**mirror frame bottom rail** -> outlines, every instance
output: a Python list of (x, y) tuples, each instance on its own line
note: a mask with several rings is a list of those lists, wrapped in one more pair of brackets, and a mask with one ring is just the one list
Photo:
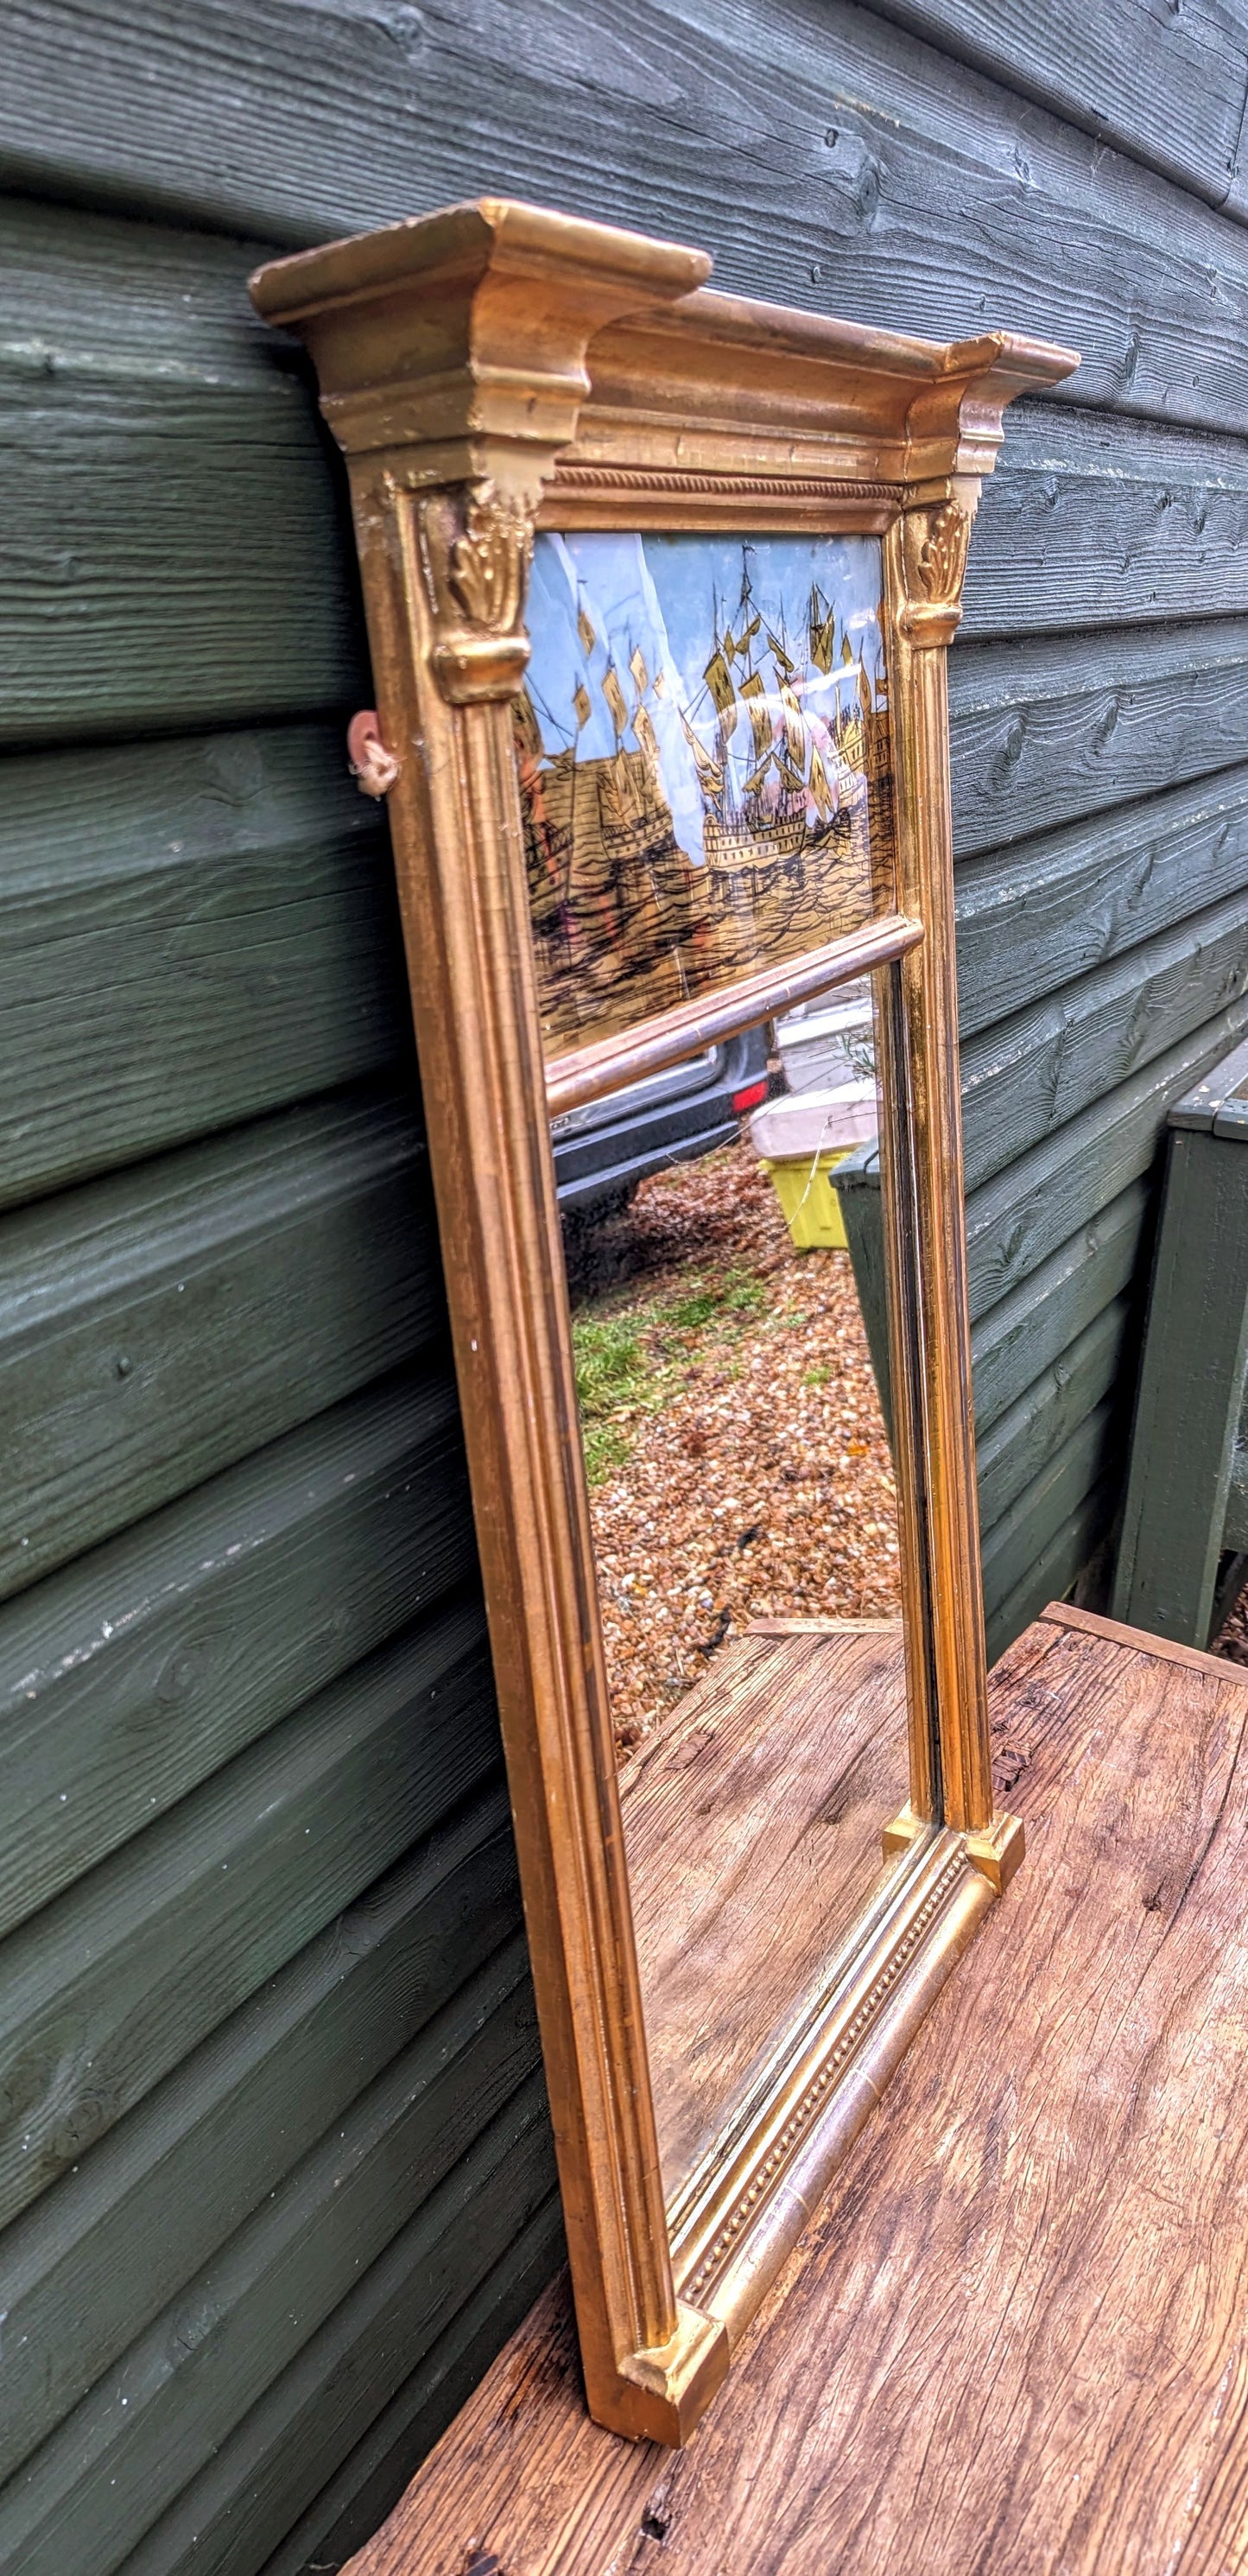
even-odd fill
[(669, 2212), (674, 2270), (681, 2299), (724, 2325), (732, 2351), (943, 1985), (999, 1892), (962, 1835), (929, 1825), (900, 1854), (876, 1901), (860, 1918), (741, 2112), (714, 2145)]
[[(1072, 354), (996, 331), (946, 346), (709, 293), (706, 254), (489, 197), (268, 265), (251, 283), (258, 310), (312, 348), (324, 412), (348, 460), (432, 1173), (588, 2403), (600, 2423), (636, 2439), (685, 2440), (828, 2178), (1021, 1852), (1021, 1826), (993, 1812), (965, 1273), (945, 652), (958, 623), (970, 527), (1010, 401), (1070, 373)], [(893, 803), (874, 923), (842, 941), (827, 981), (868, 962), (886, 972), (884, 1170), (912, 1805), (884, 1836), (897, 1864), (831, 1971), (812, 1957), (815, 1992), (710, 2170), (666, 2208), (610, 1715), (551, 1150), (514, 720), (530, 652), (525, 597), (537, 531), (560, 528), (870, 534), (880, 539)], [(614, 1057), (620, 1075), (632, 1048), (700, 1043), (643, 1012)], [(598, 1088), (602, 1064), (565, 1058), (555, 1081)], [(769, 1007), (756, 989), (733, 1003), (744, 1027)]]

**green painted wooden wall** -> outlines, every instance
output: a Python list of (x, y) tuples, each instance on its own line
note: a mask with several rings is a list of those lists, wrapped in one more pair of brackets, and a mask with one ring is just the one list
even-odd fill
[(372, 2525), (558, 2256), (558, 2222), (382, 831), (342, 776), (342, 720), (369, 692), (340, 488), (300, 362), (251, 320), (243, 280), (263, 253), (498, 188), (708, 245), (722, 285), (943, 335), (1001, 320), (1081, 347), (1082, 373), (1051, 402), (1019, 409), (977, 532), (953, 687), (968, 1176), (981, 1453), (994, 1498), (994, 1580), (1014, 1622), (1080, 1575), (1113, 1521), (1164, 1108), (1248, 1023), (1248, 190), (1238, 165), (1248, 37), (1222, 1), (1094, 0), (1080, 16), (1010, 0), (454, 0), (8, 0), (0, 25), (0, 403), (0, 740), (0, 1366), (8, 1428), (0, 1517), (0, 2311), (0, 2576), (293, 2576), (334, 2565)]

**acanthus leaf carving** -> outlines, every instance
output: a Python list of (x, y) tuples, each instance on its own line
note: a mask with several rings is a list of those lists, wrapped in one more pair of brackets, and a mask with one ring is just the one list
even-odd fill
[(518, 621), (523, 604), (533, 546), (533, 520), (518, 501), (500, 494), (491, 482), (476, 487), (469, 496), (464, 529), (451, 545), (447, 576), (449, 592), (471, 622), (493, 633), (508, 633)]
[(422, 545), (435, 623), (433, 663), (442, 691), (454, 704), (506, 699), (519, 689), (529, 650), (522, 620), (534, 539), (533, 516), (521, 500), (487, 480), (467, 488), (466, 495), (443, 490), (423, 497), (421, 504)]
[(973, 515), (954, 497), (939, 504), (907, 510), (901, 525), (906, 598), (901, 620), (903, 631), (915, 642), (948, 643), (961, 617), (961, 594)]
[(918, 576), (927, 597), (935, 603), (952, 605), (959, 596), (964, 575), (971, 523), (968, 514), (950, 500), (931, 519), (918, 551)]

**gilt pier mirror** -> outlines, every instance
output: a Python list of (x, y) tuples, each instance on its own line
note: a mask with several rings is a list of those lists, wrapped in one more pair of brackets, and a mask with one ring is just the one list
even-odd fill
[[(1071, 354), (996, 332), (944, 346), (712, 293), (704, 254), (515, 203), (486, 199), (269, 265), (252, 282), (260, 313), (309, 343), (327, 419), (347, 456), (378, 706), (352, 729), (356, 772), (388, 802), (481, 1558), (588, 2401), (604, 2425), (677, 2444), (697, 2421), (816, 2198), (1023, 1848), (1020, 1824), (993, 1806), (976, 1511), (961, 1180), (945, 672), (976, 504), (1012, 398), (1067, 374)], [(865, 1367), (851, 1366), (853, 1284), (843, 1251), (795, 1251), (767, 1168), (788, 1176), (796, 1230), (851, 1097), (857, 1129), (881, 1140), (892, 1462)], [(787, 1031), (789, 1066), (828, 1047), (820, 1080), (766, 1107), (796, 1128), (664, 1169), (693, 1101), (762, 1097), (766, 1072), (732, 1093), (745, 1040)], [(623, 1212), (569, 1224), (580, 1143), (609, 1133), (612, 1102), (655, 1173)], [(856, 1521), (842, 1507), (865, 1458), (874, 1478)], [(782, 1502), (761, 1507), (756, 1427)], [(870, 1531), (874, 1590), (853, 1570)]]

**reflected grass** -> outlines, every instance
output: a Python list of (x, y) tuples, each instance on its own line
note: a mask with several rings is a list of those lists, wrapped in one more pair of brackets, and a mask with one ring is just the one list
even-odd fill
[(720, 1277), (702, 1277), (682, 1286), (679, 1292), (630, 1302), (626, 1312), (583, 1310), (572, 1319), (573, 1360), (587, 1478), (591, 1488), (601, 1487), (627, 1461), (632, 1445), (629, 1426), (639, 1414), (658, 1411), (670, 1395), (686, 1388), (705, 1360), (707, 1330), (712, 1327), (717, 1351), (768, 1308), (771, 1293), (765, 1279), (737, 1266)]

